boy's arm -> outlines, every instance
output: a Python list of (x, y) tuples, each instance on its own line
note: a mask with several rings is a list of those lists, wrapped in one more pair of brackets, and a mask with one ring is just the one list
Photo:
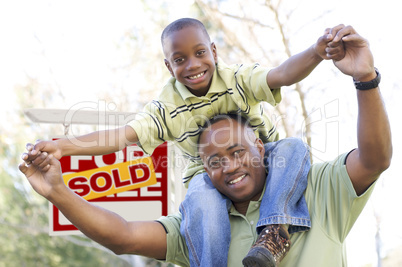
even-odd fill
[(292, 56), (280, 65), (268, 72), (266, 78), (269, 88), (276, 89), (285, 86), (289, 86), (302, 80), (309, 75), (320, 62), (324, 59), (335, 59), (340, 60), (344, 55), (344, 49), (341, 41), (335, 42), (331, 42), (333, 38), (340, 29), (344, 27), (344, 25), (339, 25), (330, 29), (326, 29), (324, 35), (319, 38), (316, 43), (304, 51), (298, 54)]
[(47, 152), (54, 155), (58, 159), (64, 156), (73, 155), (102, 155), (112, 153), (118, 151), (131, 144), (138, 142), (138, 137), (135, 131), (132, 127), (126, 125), (119, 128), (102, 131), (98, 131), (82, 136), (71, 138), (64, 138), (53, 141), (38, 141), (34, 144), (27, 144), (28, 153), (23, 155), (23, 159), (26, 163), (30, 163), (33, 160), (42, 152)]
[(19, 165), (19, 169), (26, 177), (34, 190), (58, 207), (61, 212), (82, 232), (91, 239), (110, 249), (117, 254), (137, 254), (158, 259), (165, 259), (166, 255), (166, 233), (162, 225), (157, 222), (152, 221), (142, 222), (128, 222), (118, 215), (105, 209), (98, 207), (83, 199), (66, 187), (62, 179), (60, 168), (60, 163), (52, 156), (43, 151), (29, 166), (24, 163)]

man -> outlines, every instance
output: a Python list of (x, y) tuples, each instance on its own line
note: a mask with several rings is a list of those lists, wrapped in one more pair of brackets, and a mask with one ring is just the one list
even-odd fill
[[(354, 78), (357, 92), (359, 110), (358, 121), (358, 148), (337, 158), (332, 162), (313, 165), (310, 171), (305, 197), (308, 205), (313, 226), (309, 232), (293, 234), (290, 239), (292, 244), (292, 249), (282, 261), (280, 266), (344, 266), (345, 260), (343, 242), (368, 199), (373, 189), (373, 184), (384, 170), (388, 168), (392, 154), (392, 148), (389, 123), (378, 87), (379, 73), (374, 69), (372, 56), (366, 40), (356, 33), (351, 26), (340, 29), (333, 42), (344, 41), (346, 55), (342, 60), (333, 62), (342, 72)], [(61, 212), (79, 229), (90, 238), (107, 247), (118, 254), (127, 253), (138, 254), (189, 266), (188, 249), (179, 231), (181, 219), (180, 214), (162, 218), (157, 222), (127, 222), (119, 216), (85, 201), (67, 188), (62, 181), (59, 162), (50, 155), (42, 153), (30, 165), (20, 164), (19, 168), (24, 173), (35, 190), (58, 207)], [(199, 150), (206, 170), (211, 179), (206, 181), (232, 200), (233, 206), (229, 209), (231, 224), (232, 240), (229, 251), (228, 266), (242, 266), (241, 261), (257, 237), (253, 223), (257, 221), (260, 198), (264, 190), (269, 190), (269, 184), (264, 188), (266, 176), (264, 162), (264, 146), (243, 123), (232, 119), (223, 119), (207, 125), (200, 137)], [(261, 266), (258, 261), (252, 263), (245, 260), (244, 266)], [(257, 243), (251, 251), (265, 251)], [(274, 259), (281, 257), (279, 250)], [(331, 44), (326, 50), (331, 50)]]

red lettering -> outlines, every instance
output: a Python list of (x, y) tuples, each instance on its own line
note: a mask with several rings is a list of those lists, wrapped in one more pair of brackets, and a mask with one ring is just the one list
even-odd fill
[(103, 154), (102, 159), (105, 165), (111, 165), (116, 163), (116, 159), (117, 159), (116, 153), (112, 153), (110, 154), (104, 155)]
[(88, 182), (86, 178), (84, 177), (76, 177), (68, 181), (68, 187), (72, 190), (77, 194), (82, 197), (83, 197), (89, 194), (91, 190), (91, 189), (87, 183)]
[(113, 169), (112, 171), (113, 179), (115, 183), (115, 187), (116, 189), (118, 188), (127, 186), (131, 184), (130, 180), (121, 181), (120, 179), (120, 175), (118, 169)]
[[(93, 191), (98, 192), (105, 192), (109, 190), (112, 186), (112, 180), (110, 175), (106, 172), (101, 172), (93, 174), (90, 179), (90, 184)], [(103, 186), (99, 186), (97, 181), (99, 178), (103, 178), (105, 182), (105, 185)]]
[[(135, 184), (143, 182), (149, 179), (150, 177), (150, 170), (148, 165), (141, 163), (142, 164), (138, 164), (130, 166), (129, 165), (129, 169), (131, 178), (133, 184)], [(143, 171), (143, 176), (139, 177), (138, 176), (137, 177), (139, 169)]]

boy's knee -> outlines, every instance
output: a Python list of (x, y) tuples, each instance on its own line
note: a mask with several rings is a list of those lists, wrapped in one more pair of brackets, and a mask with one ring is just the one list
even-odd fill
[(302, 139), (293, 137), (290, 137), (283, 139), (278, 142), (281, 142), (280, 146), (286, 146), (291, 148), (296, 149), (308, 150), (308, 146), (307, 145)]
[(291, 145), (301, 145), (305, 143), (301, 140), (303, 139), (292, 137), (288, 137), (286, 138), (285, 138), (279, 141), (282, 142), (280, 143)]

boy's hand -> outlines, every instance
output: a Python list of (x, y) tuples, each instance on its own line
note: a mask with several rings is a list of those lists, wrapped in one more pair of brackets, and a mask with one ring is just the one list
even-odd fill
[(328, 59), (335, 60), (340, 60), (345, 56), (345, 52), (344, 45), (341, 39), (336, 41), (335, 42), (334, 38), (339, 31), (345, 27), (343, 24), (341, 24), (337, 26), (332, 28), (327, 28), (325, 31), (323, 36), (318, 39), (316, 44), (314, 45), (314, 49), (319, 56), (323, 59), (330, 60)]
[[(59, 161), (55, 159), (52, 155), (45, 152), (39, 154), (35, 159), (28, 165), (24, 162), (19, 165), (19, 170), (24, 174), (35, 191), (46, 198), (50, 199), (52, 193), (57, 194), (55, 191), (59, 186), (65, 187), (64, 183), (62, 179), (60, 165)], [(25, 152), (22, 156), (23, 159), (26, 153)]]
[(48, 154), (52, 154), (55, 158), (59, 160), (62, 156), (62, 154), (61, 150), (58, 145), (57, 142), (53, 141), (45, 141), (37, 140), (35, 144), (27, 143), (26, 145), (27, 153), (22, 154), (22, 159), (24, 160), (26, 164), (30, 164), (33, 161), (39, 156), (40, 156), (42, 152), (47, 152)]

